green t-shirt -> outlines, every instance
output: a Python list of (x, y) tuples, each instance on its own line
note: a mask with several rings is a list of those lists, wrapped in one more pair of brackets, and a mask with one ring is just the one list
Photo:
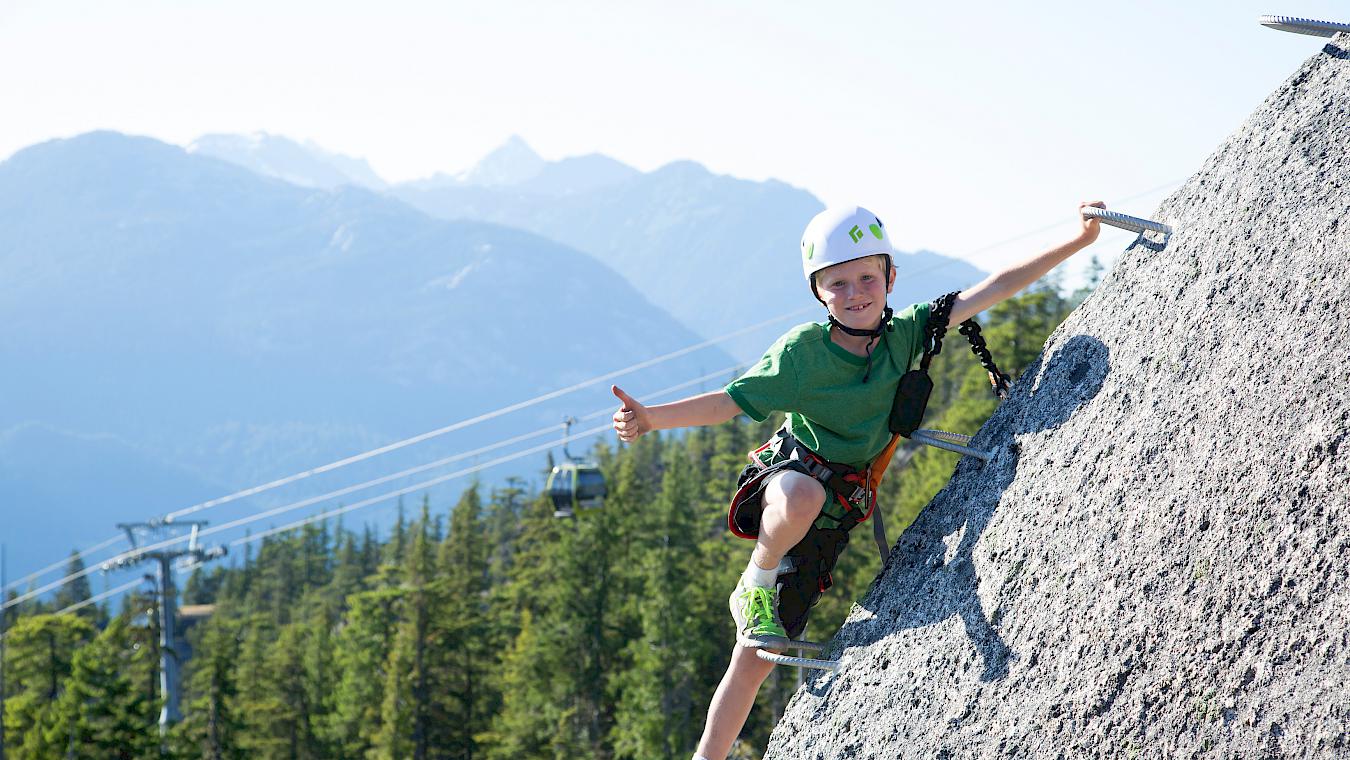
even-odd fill
[(930, 303), (914, 304), (893, 316), (890, 327), (873, 349), (871, 373), (867, 383), (862, 383), (867, 358), (850, 353), (829, 338), (828, 323), (808, 323), (797, 326), (777, 340), (756, 365), (726, 387), (726, 391), (748, 416), (762, 422), (772, 412), (785, 412), (790, 433), (800, 442), (827, 460), (860, 467), (871, 461), (890, 442), (888, 419), (900, 377), (922, 356), (922, 336), (930, 311)]

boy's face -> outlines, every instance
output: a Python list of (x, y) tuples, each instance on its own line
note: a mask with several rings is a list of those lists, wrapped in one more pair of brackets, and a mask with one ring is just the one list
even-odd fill
[(876, 327), (884, 311), (887, 293), (891, 292), (894, 282), (894, 272), (887, 273), (886, 256), (869, 256), (831, 266), (816, 273), (816, 291), (831, 314), (839, 321), (849, 327), (859, 329), (871, 329)]

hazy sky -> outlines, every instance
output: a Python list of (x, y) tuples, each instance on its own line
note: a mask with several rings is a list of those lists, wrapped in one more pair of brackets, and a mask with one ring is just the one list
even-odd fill
[[(1314, 0), (1281, 7), (1252, 2), (1013, 3), (627, 2), (254, 2), (0, 0), (0, 103), (0, 156), (43, 140), (105, 127), (185, 144), (205, 132), (272, 131), (367, 159), (384, 178), (396, 181), (464, 168), (512, 134), (519, 134), (547, 159), (600, 151), (647, 171), (679, 158), (696, 160), (714, 171), (751, 179), (778, 178), (831, 202), (858, 202), (881, 214), (902, 249), (930, 248), (993, 270), (1071, 233), (1078, 199), (1116, 201), (1185, 179), (1324, 39), (1267, 30), (1255, 21), (1262, 12), (1350, 21), (1346, 4)], [(1111, 260), (1132, 237), (1112, 230), (1092, 250)], [(1147, 217), (1164, 193), (1160, 189), (1116, 207)], [(1057, 222), (1057, 227), (1001, 245), (993, 244)]]

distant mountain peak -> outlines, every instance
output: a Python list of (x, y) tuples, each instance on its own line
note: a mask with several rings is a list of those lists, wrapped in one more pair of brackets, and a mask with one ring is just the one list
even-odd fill
[(400, 184), (395, 192), (422, 192), (474, 190), (503, 191), (527, 195), (564, 196), (584, 193), (639, 177), (642, 173), (636, 169), (608, 156), (594, 152), (553, 161), (544, 160), (519, 135), (513, 135), (501, 145), (489, 153), (470, 169), (454, 174), (438, 172), (429, 177)]
[(187, 147), (187, 152), (208, 156), (240, 165), (262, 175), (273, 177), (304, 187), (331, 189), (347, 185), (354, 185), (381, 191), (388, 186), (373, 170), (365, 160), (329, 151), (311, 140), (301, 143), (284, 136), (256, 131), (248, 134), (209, 134), (201, 136)]
[(512, 135), (500, 146), (489, 153), (469, 170), (457, 177), (461, 184), (483, 186), (503, 186), (520, 184), (536, 177), (546, 167), (546, 162), (519, 135)]
[(113, 130), (95, 130), (64, 138), (54, 138), (20, 149), (10, 159), (47, 155), (54, 152), (81, 152), (91, 155), (101, 155), (129, 153), (153, 153), (161, 155), (181, 155), (183, 149), (179, 146), (167, 144), (149, 137), (127, 134)]
[(666, 164), (651, 172), (652, 176), (666, 180), (689, 181), (701, 181), (711, 179), (722, 181), (738, 181), (737, 179), (728, 175), (717, 175), (698, 162), (687, 159), (677, 159)]

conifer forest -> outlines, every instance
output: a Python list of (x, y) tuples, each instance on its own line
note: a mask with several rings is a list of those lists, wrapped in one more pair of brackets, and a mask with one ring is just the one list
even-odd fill
[[(181, 604), (215, 606), (187, 631), (192, 654), (183, 667), (182, 720), (161, 739), (156, 598), (150, 592), (126, 594), (116, 605), (52, 614), (91, 595), (87, 579), (69, 583), (57, 596), (16, 606), (5, 614), (3, 749), (7, 760), (174, 758), (216, 760), (605, 758), (689, 758), (698, 740), (709, 701), (726, 667), (735, 635), (726, 600), (753, 547), (726, 529), (726, 504), (748, 452), (770, 436), (781, 420), (756, 424), (741, 416), (725, 425), (648, 435), (625, 447), (606, 436), (589, 451), (610, 484), (605, 507), (570, 520), (554, 518), (548, 496), (523, 489), (524, 478), (470, 486), (451, 503), (410, 499), (392, 529), (330, 521), (266, 538), (247, 554), (200, 568), (181, 582)], [(1088, 290), (1063, 296), (1054, 281), (1043, 281), (981, 316), (988, 345), (1001, 369), (1016, 377), (1035, 359), (1047, 337)], [(985, 373), (953, 329), (932, 368), (935, 390), (924, 426), (973, 435), (996, 405)], [(879, 498), (892, 541), (947, 481), (958, 455), (910, 444), (896, 456)], [(834, 571), (835, 584), (814, 611), (807, 638), (828, 641), (880, 568), (866, 524)], [(757, 759), (799, 679), (796, 669), (779, 666), (763, 688), (732, 756)]]

